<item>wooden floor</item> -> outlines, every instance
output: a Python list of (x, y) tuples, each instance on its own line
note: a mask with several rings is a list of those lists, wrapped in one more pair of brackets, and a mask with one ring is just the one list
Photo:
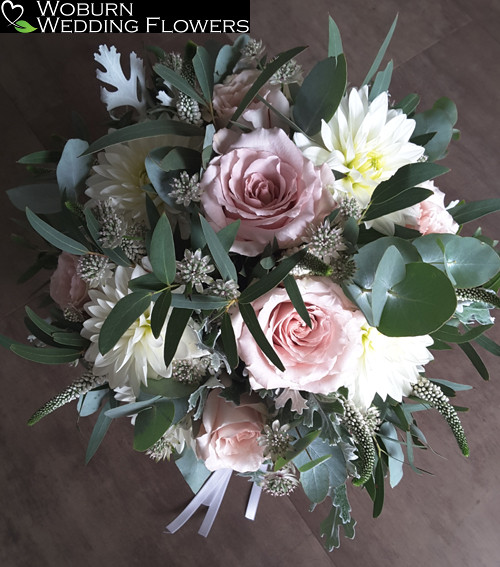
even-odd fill
[[(1, 397), (0, 438), (0, 565), (8, 567), (195, 566), (302, 566), (495, 567), (500, 565), (500, 492), (498, 484), (500, 477), (500, 360), (486, 357), (492, 380), (484, 383), (460, 351), (445, 352), (429, 369), (434, 377), (470, 383), (475, 389), (460, 396), (459, 403), (472, 409), (462, 418), (472, 450), (469, 460), (461, 456), (446, 425), (435, 415), (426, 416), (421, 425), (435, 451), (419, 455), (418, 463), (435, 475), (417, 475), (408, 469), (401, 485), (387, 492), (383, 515), (374, 521), (368, 496), (360, 490), (350, 490), (357, 526), (356, 540), (343, 539), (340, 550), (325, 552), (318, 527), (326, 512), (324, 505), (309, 513), (306, 500), (300, 493), (284, 500), (263, 496), (254, 523), (243, 516), (250, 485), (234, 475), (209, 538), (197, 535), (202, 516), (197, 515), (175, 536), (161, 533), (190, 500), (191, 493), (174, 465), (157, 464), (132, 449), (131, 427), (126, 421), (114, 423), (100, 450), (88, 466), (84, 465), (85, 448), (93, 423), (92, 418), (76, 420), (75, 406), (66, 407), (30, 429), (25, 421), (44, 401), (65, 387), (72, 373), (65, 367), (43, 367), (21, 360), (4, 350), (0, 352)], [(396, 63), (391, 92), (396, 99), (412, 91), (422, 94), (422, 109), (430, 106), (439, 96), (451, 96), (458, 104), (461, 135), (444, 162), (452, 170), (439, 184), (451, 199), (500, 197), (500, 34), (500, 3), (496, 0), (375, 0), (251, 0), (251, 36), (262, 39), (273, 54), (301, 44), (310, 48), (300, 60), (306, 67), (326, 54), (328, 12), (335, 18), (342, 32), (351, 85), (361, 82), (397, 12), (400, 20), (388, 54)], [(94, 137), (102, 133), (106, 115), (100, 102), (92, 55), (101, 43), (115, 43), (125, 56), (131, 48), (140, 54), (144, 43), (157, 44), (168, 50), (172, 42), (184, 42), (183, 36), (1, 34), (0, 39), (0, 89), (1, 185), (4, 190), (24, 182), (23, 172), (15, 159), (46, 146), (54, 133), (72, 137), (70, 109), (84, 116)], [(0, 192), (2, 267), (0, 271), (0, 332), (24, 340), (23, 309), (41, 283), (47, 274), (19, 286), (15, 279), (32, 263), (34, 254), (11, 244), (10, 233), (25, 233), (21, 215)], [(499, 236), (499, 215), (483, 221), (484, 233)]]

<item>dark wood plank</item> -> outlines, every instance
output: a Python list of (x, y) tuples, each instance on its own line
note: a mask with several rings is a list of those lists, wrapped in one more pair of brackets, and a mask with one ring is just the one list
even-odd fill
[[(421, 566), (488, 567), (496, 566), (500, 548), (495, 525), (500, 503), (495, 480), (500, 443), (497, 437), (500, 391), (494, 381), (499, 369), (498, 359), (486, 356), (492, 375), (491, 383), (483, 383), (460, 352), (441, 353), (433, 375), (473, 384), (474, 390), (459, 397), (459, 403), (473, 408), (462, 418), (471, 444), (471, 458), (460, 457), (445, 423), (432, 413), (421, 420), (433, 448), (446, 459), (428, 452), (418, 461), (436, 476), (418, 476), (408, 470), (401, 485), (388, 492), (383, 516), (373, 521), (368, 496), (358, 489), (350, 491), (358, 526), (355, 541), (343, 540), (341, 549), (327, 555), (318, 536), (320, 522), (327, 510), (324, 504), (309, 514), (306, 499), (298, 493), (288, 500), (263, 496), (255, 523), (243, 518), (249, 484), (235, 475), (208, 540), (195, 534), (202, 520), (199, 514), (176, 535), (162, 535), (163, 528), (190, 501), (190, 492), (174, 465), (157, 465), (131, 449), (131, 429), (126, 420), (115, 424), (94, 460), (85, 468), (83, 460), (93, 421), (84, 419), (77, 423), (73, 404), (31, 429), (24, 425), (31, 412), (64, 387), (76, 370), (36, 366), (2, 350), (0, 374), (4, 385), (4, 408), (0, 428), (2, 442), (0, 560), (6, 567), (82, 565), (199, 565), (306, 565), (385, 565), (390, 562), (407, 567)], [(307, 67), (326, 54), (327, 17), (330, 12), (341, 27), (352, 85), (361, 81), (397, 12), (400, 20), (388, 55), (396, 64), (392, 92), (396, 97), (412, 90), (422, 93), (424, 106), (446, 94), (458, 103), (462, 139), (454, 145), (445, 163), (453, 169), (442, 188), (452, 197), (480, 198), (498, 196), (498, 141), (499, 75), (491, 71), (500, 54), (497, 35), (498, 9), (494, 1), (430, 0), (403, 4), (395, 0), (373, 3), (358, 0), (345, 0), (280, 3), (274, 0), (252, 0), (252, 36), (262, 38), (273, 54), (297, 45), (310, 45), (300, 60)], [(137, 35), (14, 36), (0, 35), (0, 74), (0, 103), (2, 110), (2, 185), (5, 189), (23, 181), (21, 168), (12, 165), (21, 155), (43, 148), (53, 134), (72, 135), (70, 111), (77, 110), (87, 121), (93, 136), (102, 133), (106, 115), (100, 102), (92, 55), (101, 43), (113, 43), (124, 55), (131, 49), (141, 53), (144, 43), (181, 46), (187, 37), (155, 34)], [(24, 341), (23, 306), (42, 279), (16, 287), (14, 278), (28, 266), (32, 259), (9, 244), (9, 234), (20, 227), (10, 218), (22, 218), (1, 193), (0, 204), (3, 269), (0, 274), (0, 332)], [(498, 234), (498, 218), (490, 217), (482, 224), (490, 235)]]

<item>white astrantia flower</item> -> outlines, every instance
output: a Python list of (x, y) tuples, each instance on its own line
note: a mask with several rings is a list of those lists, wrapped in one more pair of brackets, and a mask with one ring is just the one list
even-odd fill
[(411, 393), (413, 384), (417, 382), (425, 364), (433, 360), (433, 356), (427, 347), (433, 344), (432, 338), (428, 335), (409, 337), (388, 337), (366, 323), (360, 329), (362, 336), (362, 347), (358, 361), (350, 378), (346, 381), (349, 391), (349, 397), (361, 411), (367, 411), (377, 393), (384, 400), (389, 396), (395, 400), (401, 402), (403, 397)]
[[(85, 359), (93, 364), (93, 370), (96, 375), (107, 374), (109, 384), (112, 389), (128, 386), (132, 389), (134, 395), (138, 396), (141, 384), (147, 385), (148, 380), (171, 376), (171, 364), (167, 369), (163, 356), (165, 332), (168, 316), (158, 339), (153, 336), (150, 318), (154, 302), (144, 312), (129, 328), (110, 351), (105, 354), (101, 354), (98, 347), (99, 333), (104, 322), (113, 308), (120, 299), (130, 292), (128, 286), (129, 280), (148, 273), (140, 266), (129, 268), (117, 266), (114, 278), (109, 279), (102, 288), (89, 291), (90, 300), (84, 307), (90, 317), (83, 324), (82, 335), (90, 340), (91, 344), (85, 355)], [(198, 347), (198, 337), (193, 322), (186, 327), (173, 359), (186, 359), (197, 358), (210, 353)]]
[(342, 174), (342, 178), (336, 179), (333, 188), (334, 197), (338, 202), (347, 197), (354, 197), (362, 209), (369, 204), (372, 193), (379, 183), (388, 179), (402, 166), (419, 161), (423, 156), (425, 148), (409, 142), (415, 127), (415, 121), (407, 117), (401, 110), (389, 108), (388, 92), (380, 93), (373, 101), (369, 100), (368, 85), (359, 89), (354, 88), (344, 96), (334, 116), (327, 122), (323, 121), (318, 138), (314, 141), (299, 132), (294, 135), (294, 140), (305, 156), (318, 165), (327, 163), (331, 169)]

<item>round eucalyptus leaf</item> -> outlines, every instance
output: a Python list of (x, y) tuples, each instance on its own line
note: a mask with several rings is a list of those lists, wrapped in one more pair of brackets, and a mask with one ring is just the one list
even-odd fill
[(446, 275), (437, 268), (429, 264), (421, 262), (406, 264), (406, 277), (387, 291), (387, 297), (378, 328), (381, 332), (389, 336), (416, 336), (428, 334), (439, 328), (454, 314), (456, 307), (456, 297), (454, 289)]
[(376, 271), (380, 261), (389, 247), (394, 246), (402, 256), (404, 263), (417, 262), (421, 260), (418, 252), (412, 244), (406, 240), (401, 238), (388, 236), (377, 239), (362, 247), (359, 252), (355, 257), (357, 270), (354, 276), (353, 280), (357, 285), (366, 290), (372, 289)]
[(455, 239), (462, 239), (458, 236), (453, 234), (430, 234), (419, 237), (413, 241), (413, 245), (418, 251), (423, 262), (435, 266), (445, 273), (444, 258), (444, 248), (446, 244)]
[(500, 258), (496, 251), (490, 246), (484, 242), (474, 237), (460, 237), (457, 239), (453, 239), (446, 243), (444, 253), (445, 268), (448, 275), (457, 288), (470, 288), (480, 286), (495, 276), (500, 270)]

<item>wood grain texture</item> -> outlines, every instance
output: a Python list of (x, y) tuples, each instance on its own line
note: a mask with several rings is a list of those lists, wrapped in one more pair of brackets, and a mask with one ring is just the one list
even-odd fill
[[(500, 395), (498, 358), (485, 356), (492, 376), (485, 384), (459, 349), (443, 353), (428, 368), (433, 377), (470, 383), (475, 389), (459, 396), (458, 403), (472, 408), (462, 419), (471, 447), (471, 458), (462, 458), (445, 423), (435, 413), (422, 416), (421, 426), (434, 450), (419, 454), (418, 464), (435, 475), (419, 475), (407, 469), (402, 484), (387, 493), (383, 515), (373, 521), (369, 497), (361, 490), (349, 490), (358, 525), (355, 541), (343, 539), (340, 549), (327, 554), (319, 536), (319, 524), (328, 511), (324, 504), (310, 514), (305, 497), (299, 493), (282, 500), (263, 495), (254, 523), (243, 518), (250, 486), (245, 479), (233, 476), (212, 531), (206, 540), (196, 533), (202, 520), (199, 513), (176, 535), (162, 534), (164, 528), (189, 502), (191, 495), (175, 465), (157, 464), (132, 449), (132, 427), (124, 420), (114, 423), (99, 452), (87, 467), (83, 458), (94, 420), (77, 418), (74, 405), (67, 406), (30, 429), (25, 424), (32, 412), (64, 387), (75, 371), (64, 367), (44, 367), (24, 361), (2, 349), (0, 371), (3, 388), (0, 439), (2, 455), (0, 467), (0, 564), (9, 567), (78, 567), (114, 565), (226, 566), (363, 566), (380, 567), (392, 564), (402, 567), (494, 567), (499, 564), (500, 542), (497, 533), (500, 498), (497, 482), (499, 459)], [(396, 99), (409, 92), (421, 93), (423, 109), (442, 96), (452, 97), (458, 105), (461, 140), (455, 142), (443, 163), (452, 169), (439, 185), (451, 199), (499, 197), (500, 55), (498, 2), (491, 0), (421, 0), (417, 2), (349, 0), (251, 0), (251, 36), (264, 41), (272, 55), (301, 44), (310, 46), (299, 59), (306, 69), (326, 54), (328, 13), (340, 26), (348, 63), (349, 81), (354, 86), (363, 79), (396, 14), (398, 25), (386, 59), (394, 58), (395, 68), (391, 92)], [(140, 55), (145, 44), (157, 44), (167, 49), (184, 44), (186, 35), (0, 35), (1, 183), (3, 190), (24, 182), (23, 169), (14, 163), (22, 155), (44, 148), (54, 134), (72, 136), (71, 109), (84, 117), (93, 136), (102, 134), (106, 116), (99, 94), (92, 55), (101, 43), (115, 44), (124, 57), (132, 49)], [(24, 340), (23, 312), (25, 302), (38, 306), (34, 293), (49, 275), (44, 274), (21, 286), (14, 281), (32, 263), (33, 255), (11, 244), (10, 233), (32, 234), (22, 226), (23, 215), (12, 207), (2, 190), (0, 197), (2, 264), (0, 275), (0, 333)], [(486, 234), (499, 236), (498, 215), (480, 222)]]

